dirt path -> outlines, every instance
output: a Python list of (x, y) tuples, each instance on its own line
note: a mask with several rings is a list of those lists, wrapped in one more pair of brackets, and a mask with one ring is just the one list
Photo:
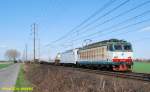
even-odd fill
[(14, 92), (11, 90), (3, 90), (4, 88), (8, 89), (6, 88), (11, 88), (15, 86), (16, 80), (19, 72), (20, 64), (15, 64), (13, 65), (12, 65), (8, 67), (1, 69), (0, 70), (0, 92)]

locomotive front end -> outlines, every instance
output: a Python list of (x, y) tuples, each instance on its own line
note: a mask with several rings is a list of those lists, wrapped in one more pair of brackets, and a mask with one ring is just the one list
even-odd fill
[(109, 53), (113, 63), (114, 63), (113, 68), (114, 71), (131, 71), (133, 63), (133, 54), (132, 45), (129, 43), (126, 42), (122, 43), (116, 43), (112, 45), (111, 44), (110, 52), (111, 53)]

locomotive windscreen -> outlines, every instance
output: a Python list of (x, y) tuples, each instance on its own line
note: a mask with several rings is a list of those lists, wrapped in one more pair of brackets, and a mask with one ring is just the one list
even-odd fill
[(118, 51), (122, 51), (123, 50), (123, 46), (121, 45), (114, 45), (114, 49)]
[(132, 51), (132, 46), (130, 45), (124, 45), (124, 50)]
[(109, 45), (109, 51), (132, 51), (132, 47), (131, 44), (113, 44)]

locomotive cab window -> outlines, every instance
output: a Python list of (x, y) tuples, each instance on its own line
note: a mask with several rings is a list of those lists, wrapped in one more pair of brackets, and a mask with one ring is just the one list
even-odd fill
[(113, 51), (113, 45), (109, 45), (109, 51)]
[(114, 45), (114, 49), (118, 51), (119, 51), (123, 50), (122, 45), (116, 44), (118, 45)]
[(132, 49), (131, 45), (124, 45), (124, 50), (131, 51), (132, 51)]

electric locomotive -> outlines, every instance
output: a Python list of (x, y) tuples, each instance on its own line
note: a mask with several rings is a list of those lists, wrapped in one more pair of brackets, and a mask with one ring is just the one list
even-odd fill
[(133, 51), (131, 43), (124, 40), (112, 39), (108, 40), (106, 40), (94, 43), (84, 46), (83, 47), (70, 50), (67, 51), (59, 54), (59, 63), (65, 65), (65, 64), (69, 65), (73, 64), (79, 66), (95, 67), (99, 69), (106, 69), (116, 71), (131, 71), (133, 64)]

